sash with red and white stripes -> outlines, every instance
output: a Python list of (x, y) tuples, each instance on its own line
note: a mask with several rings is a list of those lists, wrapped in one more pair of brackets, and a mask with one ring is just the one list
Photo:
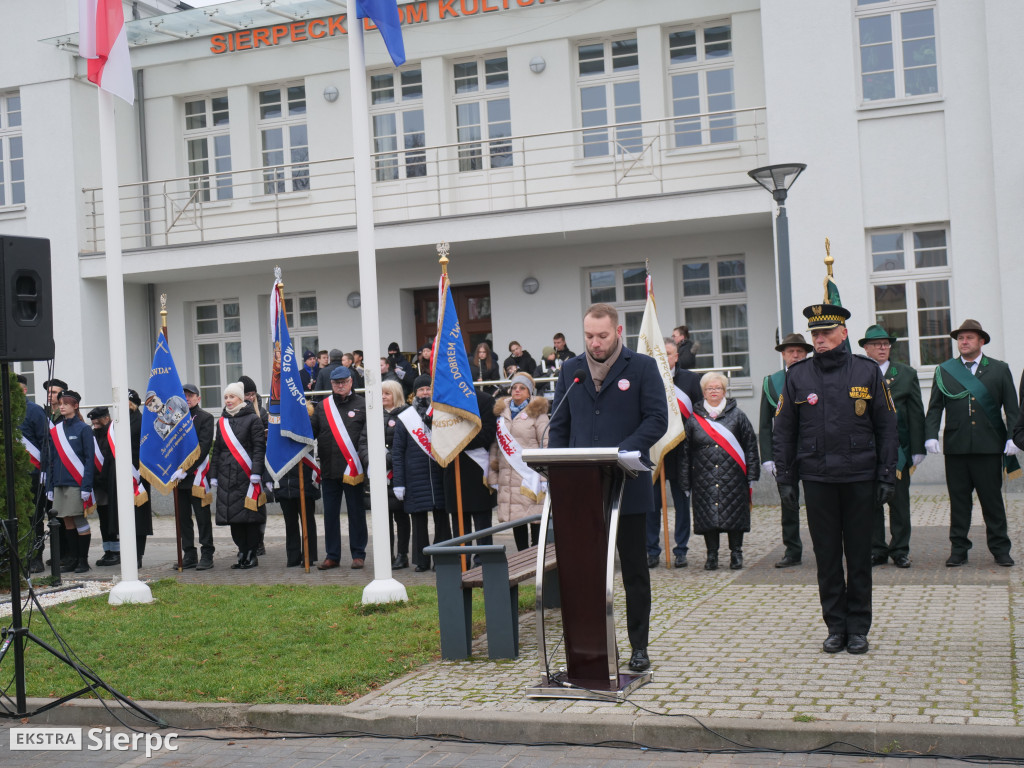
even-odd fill
[(521, 481), (520, 493), (536, 502), (543, 501), (546, 489), (546, 484), (543, 477), (524, 462), (522, 455), (523, 448), (515, 439), (510, 430), (505, 424), (505, 418), (500, 416), (497, 420), (496, 442), (501, 453), (514, 471), (520, 475)]
[(96, 437), (94, 431), (93, 435), (94, 443), (94, 465), (98, 473), (101, 472), (105, 462), (105, 458), (102, 453), (100, 445)]
[[(84, 464), (71, 447), (65, 432), (65, 421), (50, 427), (51, 437), (61, 462), (79, 486), (83, 484), (84, 472)], [(82, 502), (84, 514), (88, 515), (96, 506), (95, 493), (90, 493), (90, 498)]]
[(675, 386), (675, 392), (680, 411), (684, 420), (690, 417), (693, 412), (693, 405), (690, 397), (682, 390), (677, 386)]
[(195, 472), (193, 484), (191, 492), (193, 496), (202, 499), (201, 507), (209, 506), (212, 500), (211, 487), (209, 483), (210, 459), (208, 453), (202, 462), (200, 463)]
[(358, 456), (358, 452), (349, 435), (332, 395), (326, 399), (324, 411), (329, 425), (335, 440), (344, 457), (347, 464), (343, 479), (346, 484), (356, 485), (363, 481), (364, 471)]
[(401, 421), (418, 446), (425, 452), (427, 456), (433, 460), (431, 445), (431, 430), (426, 426), (421, 417), (414, 407), (409, 407), (402, 411), (398, 417)]
[(41, 470), (41, 453), (39, 448), (32, 443), (32, 442), (22, 435), (20, 439), (28, 454), (29, 454), (30, 462), (36, 470)]
[[(247, 477), (252, 475), (252, 462), (247, 452), (233, 432), (229, 422), (225, 417), (220, 417), (219, 422), (219, 428), (224, 436), (226, 445), (238, 463), (243, 469)], [(245, 508), (256, 511), (261, 505), (266, 504), (265, 495), (259, 482), (250, 481), (244, 504)]]
[[(708, 436), (728, 454), (739, 466), (746, 477), (747, 467), (743, 450), (737, 438), (728, 428), (714, 420), (709, 420), (694, 411), (693, 416)], [(748, 489), (748, 493), (752, 495), (752, 489)]]
[[(133, 489), (134, 493), (134, 502), (135, 506), (141, 506), (149, 500), (148, 494), (141, 482), (141, 476), (139, 470), (132, 464)], [(108, 443), (111, 449), (112, 457), (116, 460), (116, 446), (114, 429), (110, 429), (107, 433)], [(99, 451), (97, 446), (97, 452)]]
[(308, 467), (312, 474), (312, 481), (315, 487), (319, 488), (321, 483), (321, 471), (319, 465), (307, 454), (302, 457), (302, 464)]

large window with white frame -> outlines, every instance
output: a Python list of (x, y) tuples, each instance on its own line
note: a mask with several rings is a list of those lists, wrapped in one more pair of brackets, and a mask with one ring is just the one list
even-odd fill
[(25, 186), (20, 93), (16, 91), (0, 93), (0, 207), (25, 204)]
[(671, 112), (674, 119), (673, 132), (675, 147), (688, 147), (736, 141), (734, 62), (731, 23), (722, 20), (670, 31), (668, 35), (669, 75), (671, 94)]
[(258, 93), (259, 127), (261, 143), (261, 160), (264, 171), (264, 194), (277, 194), (309, 190), (310, 185), (308, 161), (309, 157), (308, 135), (306, 122), (307, 114), (305, 86), (301, 83), (261, 88)]
[(289, 332), (293, 347), (300, 354), (305, 350), (310, 350), (315, 353), (320, 349), (318, 327), (318, 313), (317, 298), (315, 292), (285, 295), (285, 311)]
[(376, 181), (385, 181), (426, 176), (425, 134), (422, 72), (419, 66), (370, 76), (370, 109), (374, 143)]
[(684, 324), (688, 327), (698, 368), (739, 367), (729, 374), (736, 377), (748, 377), (750, 373), (749, 325), (745, 265), (745, 257), (741, 255), (726, 255), (716, 257), (685, 261), (681, 266), (681, 304), (680, 309)]
[(185, 136), (190, 192), (201, 202), (232, 199), (233, 195), (231, 171), (231, 149), (230, 145), (228, 95), (189, 97), (184, 102)]
[(641, 110), (638, 45), (636, 35), (625, 38), (583, 42), (577, 45), (578, 80), (581, 116), (583, 157), (587, 158), (640, 152), (642, 148)]
[(863, 102), (920, 97), (937, 93), (939, 89), (937, 60), (936, 7), (935, 0), (858, 0), (855, 12), (858, 35), (860, 69), (861, 97)]
[(883, 326), (897, 341), (892, 351), (892, 357), (916, 367), (937, 365), (951, 356), (954, 346), (948, 332), (952, 329), (951, 274), (947, 230), (944, 226), (879, 230), (868, 233), (868, 241), (875, 322)]
[(237, 299), (224, 299), (216, 301), (196, 303), (193, 308), (193, 328), (198, 376), (198, 384), (204, 407), (213, 408), (219, 406), (223, 389), (227, 384), (238, 380), (243, 373), (239, 304)]
[(585, 294), (588, 304), (604, 303), (615, 307), (619, 313), (619, 321), (623, 328), (624, 343), (632, 349), (636, 348), (646, 302), (646, 269), (641, 263), (632, 265), (591, 268), (585, 274)]
[(507, 56), (502, 53), (489, 55), (466, 61), (457, 62), (453, 64), (454, 98), (460, 171), (483, 170), (513, 165), (508, 62)]

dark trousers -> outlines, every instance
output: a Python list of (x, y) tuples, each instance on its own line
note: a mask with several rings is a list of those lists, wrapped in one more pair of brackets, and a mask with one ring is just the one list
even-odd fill
[[(423, 550), (429, 543), (427, 511), (410, 513), (412, 532), (412, 561), (415, 566), (430, 567), (430, 557), (423, 554)], [(433, 543), (436, 544), (452, 538), (452, 533), (450, 525), (451, 519), (446, 510), (442, 509), (432, 509), (435, 533)]]
[[(106, 545), (119, 541), (117, 520), (116, 515), (116, 510), (106, 503), (102, 505), (97, 505), (97, 515), (99, 519), (101, 537), (104, 545), (104, 551), (112, 549), (112, 547)], [(119, 547), (113, 549), (116, 551)]]
[[(874, 504), (875, 482), (871, 481), (844, 483), (825, 483), (803, 480), (808, 523), (817, 565), (817, 575), (823, 618), (830, 633), (867, 634), (870, 629), (872, 616), (871, 595), (871, 517)], [(843, 560), (845, 554), (846, 564), (845, 575)]]
[(646, 547), (646, 519), (647, 515), (641, 514), (620, 516), (616, 541), (625, 593), (626, 605), (627, 631), (632, 649), (646, 649), (648, 644), (651, 604), (650, 572), (647, 566)]
[(196, 556), (197, 552), (195, 544), (195, 530), (193, 526), (193, 516), (195, 519), (195, 526), (198, 530), (199, 541), (202, 554), (212, 556), (215, 551), (211, 514), (212, 504), (204, 507), (200, 498), (193, 496), (191, 491), (192, 485), (176, 487), (180, 520), (182, 555), (193, 560)]
[(403, 504), (392, 496), (389, 501), (390, 536), (393, 557), (408, 557), (411, 534), (411, 526), (410, 515), (404, 511)]
[[(300, 498), (278, 498), (285, 524), (287, 564), (292, 565), (304, 563), (302, 542), (301, 511)], [(317, 526), (314, 513), (316, 499), (306, 496), (306, 517), (307, 535), (310, 563), (317, 562)]]
[(799, 486), (797, 486), (797, 497), (794, 503), (781, 501), (781, 518), (782, 538), (785, 549), (785, 556), (799, 562), (802, 558), (802, 543), (800, 535), (799, 492)]
[(531, 546), (536, 546), (538, 542), (540, 525), (536, 523), (529, 524), (520, 526), (513, 528), (513, 533), (518, 552)]
[[(689, 497), (685, 494), (675, 480), (668, 479), (667, 483), (671, 493), (675, 514), (674, 541), (673, 554), (686, 557), (691, 530)], [(660, 538), (662, 529), (662, 511), (660, 483), (655, 483), (654, 490), (654, 510), (647, 514), (646, 535), (646, 550), (648, 555), (659, 556), (661, 552)]]
[(260, 523), (234, 523), (229, 525), (232, 538), (240, 553), (252, 552), (254, 555), (260, 541)]
[(951, 554), (966, 555), (972, 544), (968, 537), (972, 514), (972, 490), (977, 492), (986, 528), (987, 544), (992, 555), (1009, 554), (1012, 545), (1007, 534), (1007, 521), (1001, 493), (1002, 483), (1002, 454), (954, 454), (945, 456), (946, 483), (950, 498), (950, 530)]
[(346, 501), (350, 550), (352, 559), (365, 559), (365, 552), (368, 540), (366, 517), (362, 485), (350, 485), (339, 479), (322, 478), (321, 487), (324, 515), (325, 549), (327, 559), (340, 561), (341, 547), (340, 518), (341, 502), (343, 495)]
[[(730, 551), (742, 551), (744, 532), (740, 531), (727, 531), (728, 544)], [(716, 532), (704, 534), (706, 549), (709, 554), (718, 552), (720, 544), (720, 532)]]
[(909, 548), (911, 532), (910, 485), (910, 466), (901, 471), (901, 477), (895, 481), (894, 494), (889, 504), (889, 528), (891, 537), (890, 542), (886, 545), (885, 518), (884, 506), (876, 505), (873, 510), (872, 533), (872, 554), (876, 556), (896, 558), (902, 555), (909, 555)]
[[(492, 522), (492, 510), (468, 512), (465, 508), (463, 511), (463, 534), (467, 534), (485, 529), (491, 526)], [(458, 512), (451, 512), (451, 528), (453, 537), (459, 535)], [(485, 536), (478, 539), (472, 543), (484, 545), (489, 545), (493, 543), (493, 536)]]

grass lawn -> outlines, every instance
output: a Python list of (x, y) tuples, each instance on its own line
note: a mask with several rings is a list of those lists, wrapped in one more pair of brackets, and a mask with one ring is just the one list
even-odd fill
[[(182, 584), (170, 579), (152, 583), (153, 604), (110, 606), (105, 595), (50, 607), (48, 616), (79, 659), (111, 686), (133, 699), (217, 702), (345, 704), (439, 656), (439, 634), (435, 588), (426, 586), (408, 587), (408, 603), (362, 606), (362, 587), (300, 586), (213, 586)], [(26, 649), (26, 679), (28, 696), (58, 697), (83, 687), (78, 674), (32, 643)], [(484, 631), (482, 591), (474, 590), (474, 635)], [(47, 624), (35, 614), (30, 629), (45, 642), (58, 646)], [(530, 584), (520, 589), (520, 610), (533, 608), (534, 594)]]

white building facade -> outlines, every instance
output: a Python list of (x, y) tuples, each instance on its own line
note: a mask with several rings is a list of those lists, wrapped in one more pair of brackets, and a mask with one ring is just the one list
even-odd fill
[[(627, 339), (635, 338), (644, 304), (644, 265), (654, 278), (662, 330), (685, 323), (700, 344), (700, 366), (736, 366), (731, 393), (755, 417), (762, 377), (781, 365), (774, 348), (779, 320), (773, 201), (746, 173), (759, 166), (789, 161), (808, 164), (788, 195), (794, 328), (805, 329), (801, 307), (821, 300), (826, 236), (854, 340), (876, 319), (901, 338), (894, 355), (919, 368), (927, 394), (933, 367), (954, 352), (948, 332), (968, 316), (979, 320), (994, 339), (985, 351), (1021, 370), (1024, 352), (1015, 297), (1024, 285), (1024, 263), (1016, 251), (1024, 236), (1024, 161), (1014, 127), (1024, 122), (1014, 80), (1024, 63), (1011, 35), (1024, 24), (1024, 4), (1001, 0), (400, 0), (408, 62), (395, 70), (375, 30), (367, 35), (381, 339), (411, 351), (425, 340), (436, 310), (437, 242), (448, 241), (462, 324), (472, 342), (491, 337), (500, 356), (513, 338), (537, 357), (558, 330), (581, 352), (581, 314), (592, 301), (608, 301), (623, 313)], [(5, 3), (0, 13), (8, 32), (0, 75), (0, 233), (51, 238), (58, 375), (95, 403), (110, 400), (104, 242), (118, 235), (123, 245), (130, 386), (146, 382), (162, 293), (167, 295), (170, 344), (184, 378), (201, 384), (205, 406), (217, 405), (222, 387), (244, 372), (266, 388), (270, 369), (267, 306), (274, 266), (282, 267), (293, 335), (306, 348), (358, 349), (361, 345), (345, 4), (328, 0), (247, 0), (165, 14), (152, 4), (124, 2), (139, 93), (134, 107), (117, 103), (122, 232), (104, 230), (95, 93), (74, 50), (78, 6), (74, 0)], [(21, 364), (41, 384), (45, 366)]]

